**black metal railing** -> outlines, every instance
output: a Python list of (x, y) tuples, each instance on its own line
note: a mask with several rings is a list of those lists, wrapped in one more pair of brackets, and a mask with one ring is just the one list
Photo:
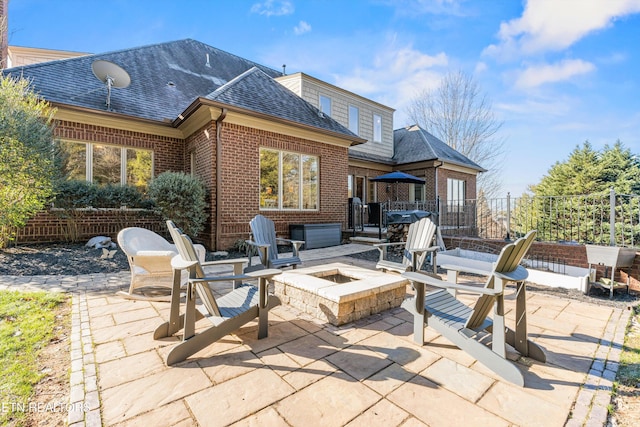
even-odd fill
[[(385, 218), (385, 212), (400, 210), (422, 210), (436, 213), (442, 235), (478, 237), (488, 239), (513, 239), (523, 235), (531, 229), (536, 229), (538, 240), (550, 242), (569, 242), (587, 244), (613, 245), (631, 247), (640, 247), (640, 195), (617, 194), (611, 189), (607, 194), (570, 196), (533, 197), (529, 195), (490, 199), (469, 199), (450, 204), (436, 200), (416, 202), (390, 201), (380, 204), (381, 218)], [(363, 223), (370, 222), (365, 211)]]

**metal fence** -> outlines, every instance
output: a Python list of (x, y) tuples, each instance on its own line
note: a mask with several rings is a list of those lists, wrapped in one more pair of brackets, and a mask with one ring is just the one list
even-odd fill
[(384, 204), (385, 210), (411, 210), (415, 209), (437, 212), (442, 235), (459, 236), (470, 236), (491, 239), (512, 239), (525, 234), (532, 229), (536, 229), (540, 240), (550, 242), (569, 242), (632, 247), (640, 246), (640, 195), (631, 195), (617, 194), (611, 189), (609, 194), (573, 196), (534, 197), (525, 195), (517, 198), (508, 196), (504, 198), (467, 200), (454, 203), (442, 203), (438, 201), (412, 202), (390, 201)]

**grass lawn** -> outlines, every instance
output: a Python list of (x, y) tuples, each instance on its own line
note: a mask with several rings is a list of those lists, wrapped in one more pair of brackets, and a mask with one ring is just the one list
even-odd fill
[(0, 425), (20, 426), (26, 424), (29, 410), (28, 405), (33, 392), (33, 388), (44, 375), (38, 370), (38, 357), (40, 353), (47, 345), (53, 336), (56, 319), (57, 308), (68, 301), (68, 295), (58, 293), (32, 292), (0, 291)]
[(628, 327), (622, 352), (620, 356), (620, 364), (614, 388), (616, 396), (617, 407), (611, 409), (614, 413), (618, 426), (625, 427), (638, 425), (638, 420), (640, 416), (640, 307), (635, 307), (634, 314)]
[(640, 382), (640, 307), (636, 307), (634, 317), (629, 326), (625, 339), (625, 343), (620, 358), (620, 366), (618, 376), (618, 381), (623, 384), (636, 387)]

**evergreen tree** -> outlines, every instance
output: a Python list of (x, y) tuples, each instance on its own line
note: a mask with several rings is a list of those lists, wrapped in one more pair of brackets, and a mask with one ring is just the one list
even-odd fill
[(608, 235), (610, 226), (609, 221), (610, 208), (609, 193), (612, 188), (617, 196), (616, 205), (616, 212), (620, 213), (615, 220), (617, 232), (623, 233), (636, 239), (640, 236), (640, 230), (630, 222), (629, 218), (638, 217), (638, 206), (626, 195), (637, 194), (640, 190), (640, 164), (634, 155), (618, 140), (613, 146), (605, 145), (602, 151), (596, 151), (588, 141), (574, 149), (566, 161), (555, 163), (539, 183), (530, 187), (531, 195), (527, 195), (518, 201), (513, 214), (516, 224), (515, 231), (521, 233), (533, 228), (538, 229), (538, 237), (544, 240), (553, 241), (557, 240), (602, 243), (599, 239)]
[(606, 145), (601, 153), (595, 150), (587, 140), (582, 147), (576, 146), (566, 162), (556, 162), (538, 184), (530, 187), (531, 192), (536, 196), (592, 195), (607, 193), (611, 187), (618, 193), (637, 193), (640, 189), (640, 165), (638, 161), (629, 149), (625, 149), (621, 141), (617, 141), (613, 147)]

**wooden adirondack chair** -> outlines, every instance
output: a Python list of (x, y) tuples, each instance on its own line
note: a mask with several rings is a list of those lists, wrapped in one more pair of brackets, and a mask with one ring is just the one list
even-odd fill
[[(527, 338), (525, 280), (528, 276), (527, 270), (519, 264), (531, 245), (536, 233), (532, 231), (522, 238), (503, 248), (483, 288), (447, 282), (416, 272), (406, 272), (401, 275), (410, 280), (415, 290), (415, 296), (404, 301), (402, 307), (414, 314), (414, 340), (422, 346), (424, 342), (424, 325), (430, 326), (453, 343), (505, 379), (517, 385), (524, 386), (524, 376), (515, 364), (506, 358), (506, 343), (510, 344), (523, 356), (527, 356), (542, 362), (546, 362), (546, 357), (542, 349)], [(516, 317), (515, 330), (506, 327), (504, 319), (504, 298), (505, 284), (509, 282), (516, 282)], [(458, 300), (454, 294), (458, 290), (480, 295), (474, 306), (470, 307)], [(491, 333), (491, 348), (479, 340), (487, 337), (486, 332)], [(425, 295), (425, 284), (441, 288)]]
[[(425, 217), (411, 224), (409, 228), (406, 241), (402, 242), (375, 244), (380, 252), (380, 256), (376, 268), (383, 271), (392, 271), (400, 273), (408, 271), (418, 271), (422, 266), (428, 253), (432, 253), (432, 265), (436, 273), (436, 253), (439, 248), (437, 245), (433, 245), (437, 227), (435, 223), (429, 217)], [(388, 248), (392, 246), (398, 246), (404, 244), (402, 262), (396, 262), (388, 260)]]
[[(280, 300), (276, 297), (268, 294), (267, 281), (275, 275), (280, 274), (280, 270), (266, 269), (250, 273), (221, 276), (207, 277), (195, 253), (191, 239), (174, 228), (172, 236), (180, 254), (172, 259), (174, 278), (169, 321), (158, 326), (154, 332), (154, 340), (169, 337), (182, 330), (182, 341), (170, 350), (166, 360), (167, 365), (172, 365), (181, 361), (236, 330), (258, 317), (258, 339), (268, 336), (268, 310), (280, 304)], [(182, 269), (189, 272), (185, 309), (184, 313), (180, 314), (180, 277)], [(222, 297), (216, 297), (210, 285), (223, 281), (234, 281), (234, 289)], [(196, 333), (195, 322), (206, 318), (211, 322), (211, 326)], [(258, 287), (249, 284), (237, 284), (237, 281), (258, 280)], [(203, 305), (196, 307), (196, 295)], [(218, 265), (225, 263), (217, 261)]]
[[(277, 238), (273, 221), (261, 215), (256, 215), (250, 222), (251, 238), (246, 241), (250, 248), (257, 248), (262, 266), (269, 268), (282, 268), (291, 267), (295, 269), (297, 265), (302, 263), (299, 257), (299, 249), (305, 242), (303, 241)], [(292, 246), (292, 256), (288, 257), (279, 257), (278, 250), (278, 243)], [(251, 257), (249, 257), (249, 266), (246, 271), (256, 270), (256, 266), (251, 267)]]

